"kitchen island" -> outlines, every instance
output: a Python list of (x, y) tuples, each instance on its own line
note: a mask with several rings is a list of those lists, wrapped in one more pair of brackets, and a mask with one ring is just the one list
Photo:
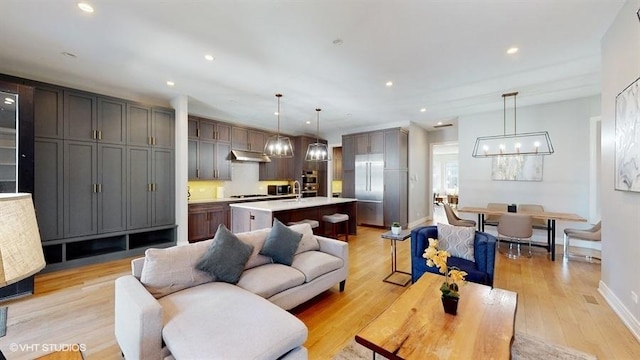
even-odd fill
[(231, 212), (231, 230), (235, 233), (249, 231), (271, 227), (275, 217), (285, 224), (306, 219), (319, 220), (320, 226), (313, 231), (318, 235), (326, 234), (322, 216), (337, 213), (349, 214), (349, 235), (356, 235), (357, 229), (357, 199), (353, 198), (309, 197), (307, 198), (263, 201), (255, 202), (246, 202), (230, 204)]

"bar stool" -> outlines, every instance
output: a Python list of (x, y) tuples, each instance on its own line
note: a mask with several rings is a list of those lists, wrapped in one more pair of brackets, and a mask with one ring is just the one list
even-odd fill
[(342, 223), (343, 225), (344, 233), (345, 237), (345, 241), (348, 241), (349, 226), (348, 225), (349, 217), (347, 214), (335, 213), (331, 215), (324, 215), (322, 218), (323, 221), (332, 225), (332, 230), (330, 235), (334, 238), (338, 238), (340, 234), (337, 231), (337, 225)]
[(310, 225), (312, 229), (319, 227), (319, 221), (311, 219), (303, 219), (303, 220), (292, 222), (288, 222), (287, 225), (293, 225), (302, 224), (306, 223)]

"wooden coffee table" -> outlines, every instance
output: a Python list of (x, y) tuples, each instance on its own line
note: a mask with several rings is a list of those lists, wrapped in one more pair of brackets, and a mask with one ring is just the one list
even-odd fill
[(517, 293), (469, 282), (460, 289), (460, 298), (457, 315), (444, 314), (439, 287), (444, 280), (443, 276), (425, 273), (418, 281), (410, 286), (393, 304), (358, 333), (355, 338), (356, 342), (390, 359), (509, 359), (511, 343), (513, 339), (517, 304)]

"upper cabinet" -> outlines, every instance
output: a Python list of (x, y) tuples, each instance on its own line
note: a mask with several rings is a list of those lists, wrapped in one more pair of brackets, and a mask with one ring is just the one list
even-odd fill
[(64, 138), (71, 140), (97, 140), (97, 100), (95, 95), (69, 91), (64, 91)]
[(233, 126), (232, 131), (232, 148), (235, 150), (242, 150), (258, 152), (263, 152), (264, 148), (268, 135), (264, 132), (257, 130), (238, 127)]
[(188, 180), (231, 180), (231, 162), (226, 159), (231, 150), (231, 125), (219, 122), (190, 115), (188, 119)]
[(359, 155), (362, 154), (366, 154), (383, 153), (385, 150), (384, 135), (384, 131), (378, 131), (372, 132), (359, 134), (355, 135), (355, 154)]
[(231, 125), (195, 116), (189, 115), (188, 120), (188, 138), (196, 138), (200, 140), (206, 140), (224, 142), (231, 142)]
[(34, 129), (34, 135), (37, 137), (43, 137), (60, 139), (63, 138), (63, 91), (55, 88), (35, 87), (34, 104), (34, 118), (36, 122)]
[(169, 110), (160, 109), (134, 104), (127, 104), (128, 129), (127, 134), (127, 145), (146, 146), (150, 145), (152, 146), (166, 148), (173, 148), (174, 144), (174, 116), (173, 111)]

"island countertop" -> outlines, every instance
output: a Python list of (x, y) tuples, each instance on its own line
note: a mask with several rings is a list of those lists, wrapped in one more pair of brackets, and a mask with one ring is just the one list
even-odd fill
[(354, 198), (344, 198), (322, 197), (308, 197), (306, 198), (301, 198), (299, 201), (295, 199), (272, 200), (253, 202), (246, 202), (229, 204), (230, 207), (261, 211), (274, 212), (321, 206), (341, 204), (358, 201)]

